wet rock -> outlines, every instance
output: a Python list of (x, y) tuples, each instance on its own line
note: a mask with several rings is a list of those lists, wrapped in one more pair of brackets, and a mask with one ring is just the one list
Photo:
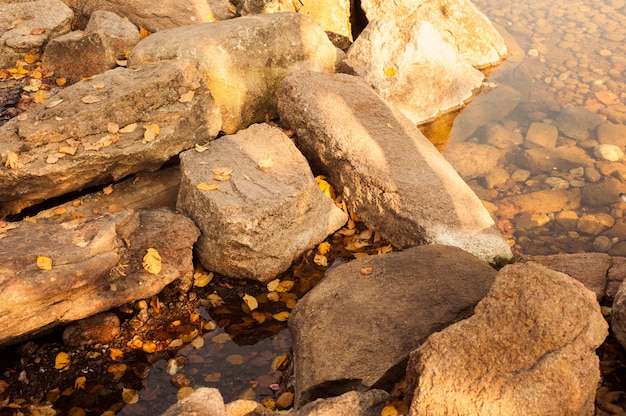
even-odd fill
[(600, 378), (599, 361), (595, 351), (607, 335), (607, 326), (594, 295), (571, 277), (534, 263), (525, 263), (505, 267), (499, 272), (489, 293), (476, 307), (473, 316), (430, 336), (428, 340), (412, 353), (407, 368), (407, 392), (411, 416), (453, 414), (460, 409), (469, 414), (505, 414), (509, 415), (548, 414), (593, 415), (596, 389)]
[[(196, 222), (202, 233), (196, 247), (198, 258), (205, 268), (227, 276), (254, 279), (267, 282), (288, 268), (295, 259), (339, 228), (347, 221), (347, 217), (319, 188), (305, 159), (288, 137), (278, 129), (265, 124), (257, 124), (230, 136), (224, 136), (210, 144), (205, 152), (190, 150), (181, 154), (182, 179), (177, 206)], [(212, 169), (234, 168), (228, 180), (216, 181)], [(202, 190), (197, 187), (201, 183), (220, 186), (215, 190)], [(259, 164), (265, 159), (272, 165), (262, 169)]]
[(408, 20), (398, 22), (387, 20), (377, 20), (370, 23), (350, 48), (344, 62), (354, 73), (360, 76), (382, 96), (397, 107), (414, 124), (419, 124), (431, 119), (440, 114), (457, 108), (472, 97), (472, 92), (481, 86), (484, 75), (459, 57), (456, 50), (442, 40), (441, 36), (429, 22)]
[(302, 407), (293, 413), (293, 416), (312, 416), (331, 415), (354, 416), (380, 416), (382, 410), (390, 399), (389, 394), (383, 390), (371, 390), (363, 392), (348, 392), (339, 396), (325, 399), (319, 399)]
[(168, 408), (161, 416), (177, 416), (182, 415), (197, 416), (201, 415), (206, 416), (227, 416), (223, 399), (218, 389), (204, 387), (200, 387), (191, 394)]
[(454, 142), (449, 145), (443, 154), (446, 159), (465, 181), (483, 177), (492, 171), (496, 165), (500, 157), (500, 151), (489, 145), (470, 142)]
[(599, 236), (593, 239), (593, 249), (598, 252), (604, 253), (609, 252), (613, 245), (613, 241), (607, 237), (605, 236)]
[(111, 12), (105, 11), (97, 11), (92, 14), (91, 18), (84, 31), (74, 31), (58, 37), (50, 41), (46, 47), (44, 68), (55, 73), (55, 77), (64, 77), (68, 82), (73, 83), (90, 76), (104, 72), (117, 66), (117, 60), (124, 60), (126, 55), (140, 40), (138, 28), (128, 21)]
[(594, 113), (583, 107), (568, 107), (562, 111), (556, 119), (555, 122), (560, 132), (567, 136), (576, 140), (584, 140), (589, 138), (591, 132), (605, 120), (605, 118), (598, 114)]
[(492, 189), (505, 188), (506, 184), (510, 177), (509, 173), (506, 169), (496, 166), (489, 172), (484, 176), (485, 184), (488, 189)]
[(120, 322), (118, 316), (111, 312), (105, 312), (78, 321), (70, 325), (63, 331), (62, 337), (65, 345), (73, 347), (78, 347), (82, 345), (90, 345), (99, 343), (104, 344), (113, 340), (120, 333)]
[(606, 213), (597, 213), (593, 214), (586, 214), (582, 216), (578, 222), (577, 227), (578, 231), (588, 234), (597, 235), (609, 228), (611, 228), (615, 223), (615, 219), (610, 215)]
[(569, 210), (565, 210), (556, 213), (555, 218), (557, 224), (567, 230), (575, 230), (578, 224), (579, 218), (578, 214), (574, 211)]
[[(15, 227), (1, 235), (0, 254), (5, 261), (0, 269), (0, 295), (3, 301), (0, 311), (0, 323), (3, 329), (0, 339), (0, 344), (12, 343), (61, 325), (99, 313), (138, 299), (148, 298), (160, 292), (168, 285), (178, 279), (190, 282), (193, 274), (192, 247), (199, 234), (192, 222), (187, 218), (164, 209), (137, 213), (124, 211), (87, 222), (73, 221), (57, 224), (42, 224), (27, 222), (14, 223)], [(161, 271), (155, 275), (144, 270), (142, 262), (148, 248), (155, 248), (162, 258)], [(40, 256), (52, 259), (52, 270), (37, 264)]]
[(457, 248), (437, 245), (426, 245), (396, 253), (362, 258), (340, 266), (328, 273), (324, 279), (297, 304), (289, 318), (289, 327), (293, 337), (296, 407), (321, 397), (334, 396), (348, 391), (372, 388), (388, 389), (403, 374), (408, 353), (420, 344), (432, 333), (458, 320), (471, 315), (473, 307), (488, 291), (496, 272), (477, 258)]
[(135, 48), (129, 58), (129, 67), (148, 62), (185, 58), (194, 60), (201, 71), (201, 75), (222, 112), (222, 131), (231, 134), (252, 124), (276, 117), (276, 91), (284, 77), (299, 69), (305, 69), (334, 72), (337, 50), (317, 23), (309, 16), (297, 13), (275, 13), (270, 14), (247, 16), (223, 22), (187, 26), (155, 33), (141, 41)]
[(527, 148), (546, 147), (555, 148), (558, 137), (558, 131), (557, 127), (551, 124), (534, 122), (529, 126), (524, 143)]
[(544, 183), (549, 186), (553, 189), (568, 189), (570, 185), (570, 183), (566, 180), (562, 178), (558, 177), (549, 177), (545, 179)]
[(570, 146), (566, 145), (555, 148), (537, 148), (524, 151), (521, 162), (529, 170), (533, 172), (551, 172), (555, 170), (567, 171), (567, 170), (581, 166), (586, 167), (593, 167), (594, 161), (582, 148), (575, 146)]
[(591, 206), (605, 208), (614, 204), (621, 200), (619, 196), (620, 193), (626, 193), (626, 184), (615, 178), (609, 177), (601, 182), (589, 184), (583, 188), (581, 193), (582, 199), (582, 203), (587, 206)]
[(409, 120), (379, 97), (359, 78), (343, 74), (328, 74), (308, 72), (300, 72), (286, 78), (279, 91), (279, 110), (281, 121), (295, 129), (298, 139), (298, 146), (316, 171), (326, 174), (330, 182), (342, 192), (348, 205), (369, 227), (378, 231), (396, 247), (406, 248), (426, 243), (453, 245), (463, 249), (488, 262), (497, 262), (511, 258), (510, 249), (495, 227), (489, 214), (476, 196), (443, 157)]
[(606, 177), (615, 177), (623, 181), (626, 180), (626, 165), (620, 161), (620, 162), (603, 161), (599, 161), (594, 164), (596, 168), (600, 174)]
[(57, 0), (39, 0), (27, 2), (0, 2), (0, 26), (3, 32), (0, 36), (0, 68), (14, 66), (18, 59), (23, 59), (25, 54), (40, 55), (44, 47), (51, 39), (69, 32), (74, 15), (71, 9), (62, 2)]
[(558, 190), (550, 189), (525, 194), (521, 194), (503, 198), (496, 202), (498, 209), (498, 215), (504, 218), (510, 218), (515, 215), (522, 212), (535, 213), (543, 213), (545, 214), (558, 212), (562, 210), (574, 210), (579, 208), (581, 199), (579, 189)]
[(626, 144), (626, 125), (621, 124), (617, 124), (606, 122), (599, 125), (597, 129), (597, 133), (598, 141), (602, 144), (611, 144), (619, 146), (623, 149)]
[(476, 132), (482, 143), (501, 149), (509, 149), (522, 143), (523, 143), (523, 138), (519, 132), (508, 128), (501, 124), (497, 123), (490, 123), (481, 128)]
[[(15, 118), (0, 127), (0, 154), (4, 155), (0, 173), (0, 216), (18, 212), (23, 208), (50, 198), (87, 187), (110, 182), (140, 171), (157, 169), (174, 155), (197, 144), (209, 141), (218, 133), (221, 122), (219, 111), (206, 86), (201, 82), (199, 73), (189, 61), (180, 60), (142, 66), (132, 69), (119, 68), (96, 76), (87, 82), (80, 82), (62, 90), (45, 104), (27, 111), (22, 119)], [(22, 166), (17, 169), (6, 167), (4, 162), (9, 152), (14, 152)], [(146, 137), (148, 128), (155, 124), (161, 133)], [(180, 98), (185, 92), (194, 94), (190, 101), (181, 103)], [(134, 131), (116, 129), (136, 124)]]
[(617, 161), (621, 160), (624, 156), (624, 152), (621, 147), (616, 145), (610, 144), (600, 144), (594, 148), (594, 155), (602, 160), (609, 161)]

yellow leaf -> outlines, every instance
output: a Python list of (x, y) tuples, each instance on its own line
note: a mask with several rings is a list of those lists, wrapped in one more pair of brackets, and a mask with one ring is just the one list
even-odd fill
[(280, 299), (280, 295), (276, 292), (271, 292), (267, 294), (268, 301), (269, 300), (274, 302), (278, 302)]
[(86, 414), (86, 413), (85, 409), (78, 407), (72, 407), (68, 412), (68, 416), (85, 416)]
[(268, 155), (268, 157), (264, 159), (261, 159), (257, 162), (259, 167), (264, 170), (267, 169), (271, 168), (274, 164), (274, 160), (272, 156), (270, 155)]
[(127, 346), (130, 348), (135, 349), (142, 349), (143, 345), (143, 341), (138, 338), (135, 338), (127, 342)]
[(208, 331), (210, 331), (216, 328), (216, 323), (213, 321), (207, 321), (203, 326), (204, 329)]
[(196, 349), (202, 349), (204, 345), (204, 338), (200, 336), (198, 336), (191, 341), (191, 345)]
[(36, 55), (32, 54), (26, 54), (23, 59), (27, 64), (32, 64), (38, 60), (38, 58)]
[(104, 188), (103, 189), (103, 193), (106, 195), (108, 195), (112, 193), (113, 192), (113, 188), (112, 183)]
[(203, 182), (196, 185), (197, 189), (206, 191), (210, 191), (219, 189), (219, 184), (208, 184)]
[(188, 396), (194, 392), (194, 390), (192, 387), (186, 386), (181, 388), (180, 388), (177, 393), (177, 400), (181, 400)]
[(203, 270), (201, 266), (198, 265), (195, 271), (193, 276), (194, 278), (194, 286), (199, 287), (204, 287), (209, 283), (210, 283), (213, 278), (214, 277), (213, 272), (207, 273)]
[(192, 101), (193, 97), (194, 99), (195, 91), (191, 90), (181, 95), (178, 101), (181, 103), (186, 103)]
[(145, 130), (144, 134), (144, 138), (142, 141), (144, 144), (152, 141), (156, 139), (156, 138), (160, 133), (160, 127), (156, 124), (151, 124), (143, 127)]
[(86, 377), (84, 376), (80, 376), (82, 377), (77, 377), (74, 384), (74, 388), (77, 389), (84, 389), (85, 387), (86, 381)]
[(210, 12), (206, 14), (205, 19), (206, 22), (212, 22), (216, 21), (215, 16), (214, 17), (213, 13)]
[(161, 264), (162, 260), (160, 255), (156, 249), (152, 248), (148, 248), (146, 254), (143, 258), (142, 267), (149, 273), (156, 275), (158, 275), (161, 270)]
[(222, 333), (213, 337), (213, 342), (220, 344), (224, 344), (230, 341), (231, 339), (230, 335), (226, 334), (227, 333)]
[(281, 293), (287, 292), (292, 289), (295, 283), (295, 282), (290, 280), (286, 280), (281, 282), (280, 282), (275, 291)]
[(360, 274), (365, 275), (371, 275), (373, 272), (373, 268), (371, 267), (365, 267), (360, 269)]
[(272, 292), (276, 290), (280, 283), (280, 279), (274, 279), (267, 284), (267, 288), (269, 292)]
[(319, 254), (315, 254), (314, 258), (314, 262), (318, 265), (322, 267), (327, 267), (328, 265), (328, 259), (323, 255)]
[(122, 398), (125, 404), (133, 404), (138, 402), (139, 400), (139, 396), (135, 389), (131, 389), (123, 388), (122, 394)]
[(148, 31), (145, 27), (141, 26), (140, 27), (139, 29), (140, 35), (142, 39), (147, 37), (148, 35), (149, 37), (149, 33)]
[(251, 317), (260, 324), (261, 324), (266, 321), (266, 316), (263, 312), (257, 311), (256, 310), (251, 313)]
[(109, 350), (110, 358), (115, 361), (122, 359), (124, 354), (122, 350), (120, 349), (114, 348), (110, 348)]
[(319, 187), (325, 195), (334, 200), (335, 199), (335, 195), (334, 190), (329, 183), (325, 180), (326, 178), (327, 177), (321, 175), (316, 177), (315, 178), (315, 179)]
[(137, 127), (137, 123), (132, 123), (124, 127), (119, 130), (119, 133), (130, 133), (134, 132)]
[(383, 408), (381, 412), (381, 416), (398, 416), (399, 414), (396, 408), (392, 404), (388, 404)]
[(67, 79), (65, 78), (57, 78), (55, 81), (55, 82), (58, 87), (62, 87), (63, 86), (67, 83)]
[(331, 244), (328, 242), (323, 242), (319, 244), (317, 248), (318, 252), (322, 255), (326, 255), (330, 250), (331, 248)]
[(101, 101), (102, 99), (93, 95), (88, 95), (81, 98), (81, 101), (86, 104), (91, 104), (96, 103)]
[(127, 67), (128, 61), (129, 60), (123, 59), (125, 60), (117, 59), (116, 60), (116, 64), (121, 67)]
[(154, 342), (150, 341), (145, 341), (142, 346), (142, 350), (147, 353), (152, 353), (156, 352), (157, 348), (157, 346)]
[(208, 150), (208, 147), (199, 145), (200, 144), (195, 144), (195, 150), (200, 153), (204, 152), (204, 151)]
[(66, 146), (59, 148), (59, 153), (61, 153), (71, 155), (75, 155), (77, 151), (78, 148), (76, 147)]
[(388, 246), (385, 246), (377, 248), (377, 253), (380, 254), (385, 254), (393, 251), (393, 249), (391, 245), (386, 245)]
[(284, 311), (272, 315), (273, 318), (278, 321), (282, 321), (280, 322), (287, 320), (289, 316), (289, 312), (285, 311)]
[(250, 310), (251, 311), (252, 311), (258, 307), (258, 302), (255, 297), (247, 294), (244, 294), (243, 299), (246, 304)]
[(19, 157), (15, 152), (9, 151), (8, 151), (6, 155), (6, 158), (5, 167), (16, 170), (22, 167), (24, 165), (21, 163), (19, 163)]
[(37, 267), (42, 270), (52, 270), (53, 268), (53, 262), (51, 258), (43, 256), (38, 256), (37, 261)]
[(389, 77), (393, 76), (397, 74), (397, 72), (396, 68), (392, 67), (389, 67), (384, 69), (384, 74)]
[(233, 4), (229, 3), (228, 8), (229, 10), (232, 14), (236, 14), (237, 13), (237, 9), (236, 8)]
[(238, 354), (234, 354), (227, 356), (226, 359), (230, 364), (236, 365), (240, 365), (244, 363), (245, 361), (243, 356)]
[(281, 371), (287, 368), (287, 366), (289, 362), (288, 356), (285, 352), (275, 358), (272, 363), (271, 367), (273, 371)]
[(62, 369), (69, 367), (70, 363), (70, 358), (68, 354), (64, 352), (59, 352), (61, 353), (58, 353), (55, 359), (55, 369), (61, 370)]

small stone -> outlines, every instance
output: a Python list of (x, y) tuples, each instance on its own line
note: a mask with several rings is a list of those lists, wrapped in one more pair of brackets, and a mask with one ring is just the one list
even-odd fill
[(562, 178), (556, 177), (550, 177), (545, 179), (544, 183), (549, 186), (553, 189), (568, 189), (570, 185), (570, 183), (566, 180)]
[(570, 210), (565, 210), (567, 211), (562, 211), (557, 213), (555, 217), (557, 224), (566, 229), (572, 230), (576, 228), (579, 220), (578, 214), (574, 211)]
[(584, 171), (585, 171), (585, 176), (587, 180), (594, 183), (599, 181), (602, 177), (602, 175), (595, 169), (591, 167), (587, 167)]
[(600, 55), (605, 57), (613, 55), (611, 54), (613, 53), (609, 50), (607, 49), (603, 49), (599, 51), (599, 53)]
[(594, 148), (594, 155), (602, 160), (611, 161), (617, 161), (622, 159), (624, 155), (623, 150), (618, 146), (610, 144), (600, 144)]
[(532, 49), (528, 50), (528, 55), (534, 57), (540, 56), (539, 55), (539, 51), (536, 49)]
[(615, 223), (615, 219), (611, 215), (604, 213), (598, 213), (596, 214), (587, 214), (582, 216), (578, 222), (577, 227), (578, 231), (588, 234), (595, 235), (599, 234), (607, 229), (612, 227)]
[(530, 171), (523, 169), (516, 169), (511, 175), (511, 179), (515, 180), (517, 182), (524, 182), (530, 177), (531, 173)]
[(611, 249), (612, 245), (611, 239), (605, 236), (599, 236), (594, 239), (593, 246), (594, 250), (598, 251), (599, 252), (607, 252)]
[(569, 183), (570, 186), (576, 188), (581, 188), (585, 186), (586, 184), (587, 183), (583, 180), (571, 180)]

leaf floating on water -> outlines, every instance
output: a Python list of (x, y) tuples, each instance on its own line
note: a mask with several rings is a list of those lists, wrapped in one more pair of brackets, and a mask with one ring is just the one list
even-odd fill
[(243, 299), (246, 304), (250, 310), (251, 311), (255, 310), (258, 306), (258, 302), (255, 297), (247, 294), (244, 294)]
[(397, 69), (393, 67), (387, 67), (389, 68), (384, 68), (384, 74), (388, 77), (389, 77), (393, 76), (397, 74)]
[(287, 368), (287, 366), (289, 362), (288, 355), (284, 353), (274, 358), (271, 367), (273, 371), (281, 371)]
[(200, 336), (198, 336), (191, 341), (191, 345), (196, 349), (202, 349), (205, 343), (204, 338)]
[(179, 401), (190, 395), (194, 392), (194, 389), (192, 387), (186, 386), (181, 388), (180, 388), (177, 393), (177, 400), (179, 400)]
[(195, 91), (191, 90), (181, 95), (178, 101), (181, 103), (186, 103), (192, 101), (193, 97), (194, 99)]
[(209, 374), (204, 377), (204, 381), (209, 382), (218, 382), (221, 376), (221, 373), (219, 372), (215, 372), (210, 374)]
[(280, 283), (280, 279), (274, 279), (267, 284), (267, 290), (270, 292), (272, 292), (276, 290)]
[(55, 369), (61, 370), (66, 368), (69, 367), (70, 363), (70, 358), (68, 354), (64, 352), (59, 352), (55, 358)]
[(320, 254), (315, 254), (314, 259), (315, 264), (316, 264), (322, 267), (327, 267), (328, 265), (328, 260), (324, 255)]
[(51, 258), (44, 256), (38, 256), (37, 261), (37, 267), (42, 270), (52, 270), (53, 268), (53, 262)]
[(286, 280), (281, 282), (280, 282), (278, 286), (276, 287), (275, 291), (280, 293), (287, 292), (292, 289), (295, 284), (295, 282), (290, 280)]
[(264, 159), (261, 159), (257, 162), (259, 167), (260, 168), (264, 170), (269, 169), (274, 166), (274, 160), (272, 156), (270, 155), (268, 155), (268, 157)]
[(203, 182), (196, 185), (197, 189), (207, 191), (211, 191), (219, 189), (220, 184), (208, 184)]
[(96, 103), (102, 101), (102, 99), (93, 95), (88, 95), (81, 98), (81, 101), (86, 104), (91, 104)]
[(231, 176), (230, 176), (234, 170), (233, 168), (225, 167), (221, 168), (218, 168), (212, 169), (212, 173), (214, 173), (214, 179), (220, 181), (226, 181), (230, 180)]
[(331, 246), (332, 245), (328, 242), (327, 241), (320, 243), (317, 247), (318, 252), (322, 255), (325, 255), (330, 252)]
[(148, 248), (146, 254), (143, 258), (142, 267), (149, 273), (154, 275), (158, 275), (161, 270), (161, 264), (162, 260), (160, 255), (156, 249), (152, 248)]
[(233, 354), (228, 356), (227, 356), (226, 360), (231, 364), (236, 365), (242, 365), (245, 361), (243, 356), (238, 354)]
[(272, 315), (273, 318), (278, 321), (282, 321), (280, 322), (287, 320), (289, 316), (289, 312), (285, 311), (284, 311)]
[(122, 395), (122, 399), (124, 403), (129, 404), (133, 404), (138, 402), (139, 400), (139, 396), (135, 389), (131, 389), (123, 388)]

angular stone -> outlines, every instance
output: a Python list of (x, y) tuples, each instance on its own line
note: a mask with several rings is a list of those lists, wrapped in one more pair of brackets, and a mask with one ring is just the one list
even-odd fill
[(529, 126), (524, 143), (527, 148), (534, 148), (539, 147), (546, 148), (555, 148), (558, 137), (558, 131), (557, 127), (551, 124), (536, 122), (534, 122)]
[(44, 47), (51, 39), (69, 32), (74, 15), (71, 9), (59, 0), (38, 0), (23, 2), (0, 2), (0, 26), (3, 32), (0, 36), (0, 68), (14, 66), (17, 59), (23, 59), (25, 54), (40, 55)]
[(344, 62), (353, 72), (366, 80), (379, 94), (397, 107), (413, 124), (420, 124), (433, 118), (439, 114), (459, 108), (472, 97), (472, 92), (481, 86), (484, 75), (459, 57), (456, 50), (442, 40), (441, 36), (430, 23), (408, 19), (401, 22), (395, 22), (391, 20), (377, 20), (370, 23), (350, 48)]
[(492, 171), (496, 165), (500, 157), (500, 151), (494, 147), (484, 144), (479, 144), (471, 142), (453, 142), (447, 147), (443, 155), (446, 159), (464, 180), (469, 181), (469, 180), (483, 177)]
[(204, 387), (200, 387), (191, 394), (169, 407), (161, 416), (178, 416), (182, 415), (195, 416), (227, 416), (223, 399), (218, 389)]
[(594, 159), (587, 154), (584, 149), (576, 146), (565, 145), (555, 148), (540, 148), (528, 149), (523, 152), (520, 163), (532, 172), (551, 172), (555, 170), (566, 171), (574, 168), (583, 167), (593, 167), (594, 163)]
[(381, 98), (359, 78), (343, 74), (327, 74), (308, 72), (300, 72), (286, 78), (279, 91), (279, 110), (281, 121), (295, 129), (298, 139), (298, 146), (317, 172), (325, 174), (331, 183), (341, 191), (351, 210), (357, 213), (370, 228), (378, 231), (396, 247), (405, 248), (427, 243), (452, 245), (463, 249), (488, 262), (508, 261), (512, 256), (509, 247), (496, 228), (489, 214), (476, 196), (436, 149), (407, 118)]
[(555, 121), (560, 132), (569, 137), (576, 140), (584, 140), (589, 138), (591, 132), (605, 120), (605, 117), (591, 111), (584, 107), (568, 107), (561, 112)]
[(78, 347), (82, 345), (89, 345), (99, 343), (105, 344), (111, 342), (120, 332), (120, 321), (116, 314), (112, 312), (103, 312), (80, 320), (66, 327), (62, 335), (63, 341), (65, 345), (73, 347)]
[(477, 305), (473, 316), (430, 336), (428, 340), (412, 353), (407, 369), (407, 393), (411, 416), (457, 414), (461, 408), (464, 414), (497, 415), (593, 415), (597, 384), (600, 380), (599, 361), (595, 351), (608, 334), (607, 326), (594, 295), (571, 277), (534, 263), (524, 263), (504, 267), (498, 274), (489, 294)]
[(276, 91), (284, 77), (298, 69), (307, 69), (334, 72), (337, 50), (317, 23), (309, 16), (297, 13), (274, 13), (271, 14), (247, 16), (227, 21), (182, 27), (153, 34), (141, 41), (133, 51), (129, 59), (130, 66), (153, 61), (187, 58), (197, 62), (203, 78), (221, 110), (223, 123), (221, 128), (226, 134), (231, 134), (252, 124), (276, 117)]
[[(27, 222), (11, 223), (16, 226), (1, 235), (0, 255), (4, 260), (0, 268), (0, 295), (3, 301), (0, 311), (0, 324), (3, 330), (0, 336), (0, 344), (12, 343), (45, 332), (51, 328), (101, 312), (138, 299), (148, 298), (160, 292), (168, 285), (179, 278), (191, 282), (193, 272), (192, 247), (199, 234), (197, 229), (189, 219), (165, 209), (136, 213), (124, 211), (87, 222), (76, 220), (53, 225)], [(162, 257), (162, 270), (156, 275), (147, 273), (141, 265), (148, 248), (155, 248)], [(38, 268), (37, 260), (41, 255), (52, 259), (52, 270)]]
[(330, 415), (353, 416), (380, 416), (382, 410), (389, 401), (391, 396), (385, 391), (376, 389), (362, 392), (348, 392), (340, 396), (324, 399), (319, 399), (301, 408), (293, 413), (293, 416), (313, 416)]
[(370, 22), (378, 19), (395, 20), (406, 19), (414, 24), (418, 22), (429, 22), (440, 34), (444, 41), (459, 53), (460, 57), (471, 65), (478, 68), (492, 65), (503, 59), (507, 53), (507, 47), (502, 37), (493, 26), (487, 17), (482, 13), (468, 0), (436, 0), (424, 1), (402, 0), (398, 1), (376, 0), (361, 0), (361, 6)]
[[(218, 133), (221, 122), (219, 111), (195, 67), (188, 61), (181, 60), (143, 66), (132, 69), (118, 68), (97, 76), (87, 82), (81, 82), (64, 89), (44, 104), (26, 112), (26, 118), (15, 118), (0, 127), (0, 154), (4, 155), (0, 171), (0, 216), (18, 212), (23, 208), (46, 199), (90, 186), (110, 182), (139, 171), (156, 169), (176, 154), (197, 144), (211, 140)], [(6, 168), (4, 161), (9, 152), (16, 153), (22, 166), (17, 169)], [(154, 124), (160, 128), (160, 133), (152, 141), (145, 138), (146, 128)], [(110, 123), (122, 128), (137, 122), (135, 131), (111, 133)], [(191, 91), (195, 94), (189, 102), (179, 103), (182, 94)]]
[(351, 390), (363, 390), (371, 388), (388, 389), (403, 375), (408, 354), (425, 340), (430, 334), (472, 314), (473, 307), (487, 292), (497, 272), (475, 257), (455, 247), (428, 245), (413, 248), (397, 253), (361, 258), (335, 268), (312, 290), (298, 302), (289, 319), (289, 327), (293, 338), (296, 408), (320, 397), (335, 396)]
[[(195, 249), (199, 260), (205, 268), (227, 276), (254, 279), (267, 282), (288, 268), (295, 259), (339, 228), (348, 220), (346, 214), (334, 205), (333, 201), (324, 195), (317, 185), (305, 159), (288, 137), (278, 129), (265, 124), (257, 124), (230, 136), (224, 136), (210, 144), (205, 152), (190, 150), (181, 154), (182, 180), (176, 207), (195, 221), (202, 233)], [(214, 169), (233, 168), (229, 179), (221, 182), (214, 179)], [(201, 183), (220, 186), (215, 190), (202, 190), (197, 187)], [(272, 167), (260, 168), (261, 160), (273, 162)]]
[(104, 72), (117, 66), (117, 60), (125, 60), (125, 54), (131, 51), (141, 38), (137, 28), (133, 24), (111, 12), (105, 11), (95, 11), (84, 31), (74, 31), (51, 40), (46, 47), (45, 52), (44, 68), (55, 73), (55, 77), (64, 77), (68, 82), (73, 83), (90, 76)]

